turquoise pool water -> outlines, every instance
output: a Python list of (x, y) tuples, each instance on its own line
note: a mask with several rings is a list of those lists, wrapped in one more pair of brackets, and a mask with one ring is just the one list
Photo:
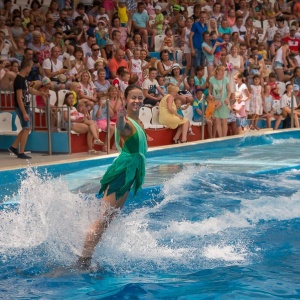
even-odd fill
[(130, 198), (120, 216), (111, 224), (96, 251), (92, 271), (82, 274), (72, 267), (81, 248), (85, 231), (98, 212), (99, 202), (95, 195), (99, 187), (99, 180), (112, 159), (59, 166), (44, 168), (25, 170), (21, 180), (14, 184), (8, 184), (20, 175), (15, 172), (0, 173), (2, 180), (1, 191), (2, 207), (0, 219), (0, 298), (7, 299), (271, 299), (300, 299), (300, 220), (300, 194), (299, 190), (300, 168), (300, 147), (299, 130), (268, 136), (258, 136), (164, 150), (149, 154), (145, 186), (142, 193), (136, 198)]

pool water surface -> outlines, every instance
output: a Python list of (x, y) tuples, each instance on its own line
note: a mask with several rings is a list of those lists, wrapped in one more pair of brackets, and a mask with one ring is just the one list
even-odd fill
[(99, 211), (100, 202), (95, 195), (99, 189), (99, 181), (109, 163), (79, 170), (57, 177), (38, 169), (27, 169), (12, 194), (10, 187), (3, 198), (0, 219), (0, 298), (7, 299), (269, 299), (300, 299), (300, 193), (299, 189), (300, 169), (300, 146), (299, 131), (290, 134), (263, 136), (252, 141), (250, 137), (222, 147), (211, 145), (206, 148), (197, 145), (163, 152), (158, 155), (151, 154), (147, 160), (147, 174), (143, 191), (134, 198), (130, 197), (119, 217), (112, 222), (97, 248), (93, 261), (93, 268), (88, 272), (79, 272), (73, 265), (80, 253), (86, 230)]

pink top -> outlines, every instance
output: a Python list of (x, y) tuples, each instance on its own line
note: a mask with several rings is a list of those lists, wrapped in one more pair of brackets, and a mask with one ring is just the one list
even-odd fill
[(236, 115), (239, 119), (240, 118), (246, 117), (245, 108), (245, 102), (243, 101), (239, 102), (241, 103), (235, 102), (233, 106), (233, 107), (236, 111)]

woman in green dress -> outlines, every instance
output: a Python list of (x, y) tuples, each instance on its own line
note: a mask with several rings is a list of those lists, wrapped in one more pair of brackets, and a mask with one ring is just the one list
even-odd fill
[(229, 118), (230, 110), (228, 106), (230, 105), (229, 99), (231, 92), (229, 81), (227, 77), (224, 77), (225, 71), (225, 66), (217, 66), (214, 72), (214, 76), (209, 79), (209, 94), (214, 97), (216, 103), (216, 107), (214, 113), (214, 123), (217, 133), (219, 137), (223, 137), (227, 136), (227, 132), (228, 128), (227, 123), (227, 119)]
[(135, 195), (137, 191), (143, 185), (145, 174), (145, 157), (147, 150), (147, 141), (142, 122), (139, 119), (139, 111), (144, 99), (143, 92), (141, 88), (135, 85), (131, 85), (126, 88), (124, 95), (126, 103), (126, 109), (123, 107), (118, 111), (115, 136), (116, 136), (116, 146), (121, 153), (113, 162), (106, 172), (101, 180), (101, 186), (99, 194), (104, 193), (102, 200), (101, 208), (99, 217), (95, 222), (91, 224), (86, 237), (82, 253), (78, 260), (79, 267), (88, 268), (89, 266), (96, 246), (99, 242), (106, 228), (117, 213), (123, 207), (131, 189), (133, 189)]

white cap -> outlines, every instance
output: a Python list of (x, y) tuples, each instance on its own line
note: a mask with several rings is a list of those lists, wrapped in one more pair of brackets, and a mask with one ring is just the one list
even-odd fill
[(162, 10), (161, 6), (158, 5), (154, 7), (154, 10)]

